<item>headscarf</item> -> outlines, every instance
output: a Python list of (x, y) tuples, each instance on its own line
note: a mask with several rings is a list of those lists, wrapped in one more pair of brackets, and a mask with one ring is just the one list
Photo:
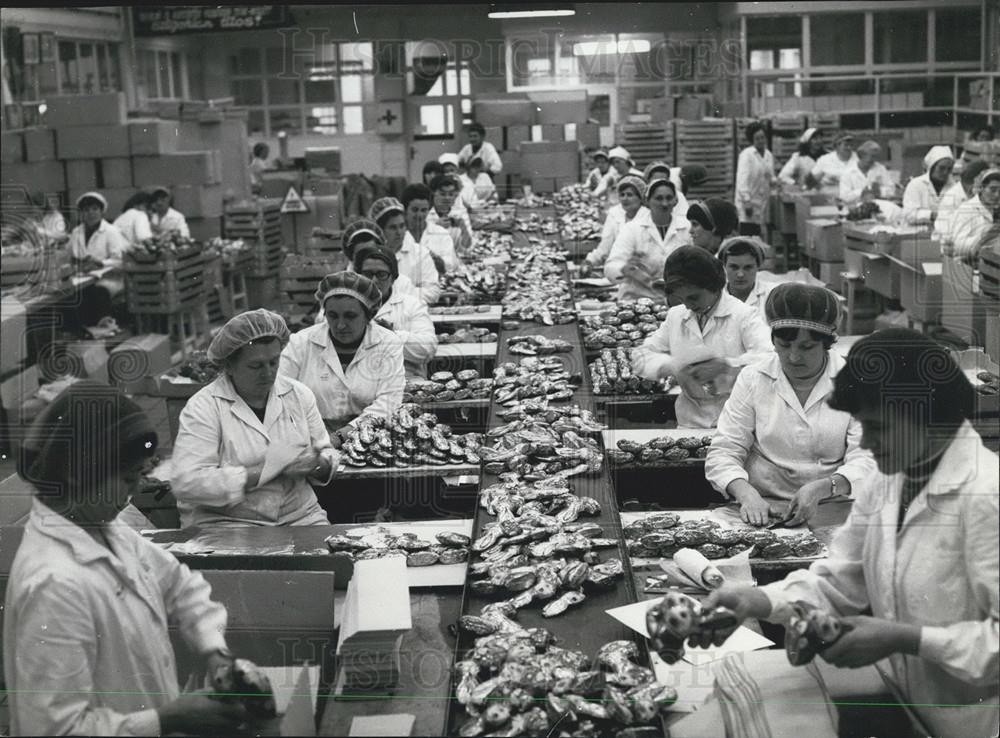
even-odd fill
[(635, 165), (628, 151), (624, 147), (616, 146), (611, 149), (608, 154), (610, 160), (617, 158), (621, 159), (627, 162), (631, 166)]
[(261, 308), (238, 314), (232, 318), (221, 328), (212, 341), (207, 352), (210, 360), (217, 363), (222, 363), (238, 350), (254, 341), (266, 338), (277, 338), (283, 347), (288, 343), (290, 332), (283, 318), (277, 313)]
[(769, 294), (765, 304), (765, 314), (771, 329), (790, 328), (801, 328), (836, 337), (840, 311), (839, 301), (836, 295), (825, 287), (795, 283), (783, 283), (776, 286)]
[(738, 214), (734, 205), (728, 201), (717, 198), (710, 198), (691, 204), (686, 215), (689, 220), (696, 221), (705, 229), (719, 236), (726, 237), (733, 233), (736, 229), (739, 221)]
[(799, 144), (808, 144), (814, 136), (815, 136), (819, 129), (815, 127), (811, 127), (806, 129), (799, 139)]
[(94, 191), (90, 191), (84, 193), (77, 198), (76, 203), (76, 208), (80, 209), (85, 202), (89, 200), (97, 202), (101, 207), (103, 211), (107, 211), (108, 205), (106, 198), (98, 192)]
[(926, 172), (930, 172), (937, 163), (944, 159), (956, 159), (950, 147), (943, 145), (932, 146), (923, 159), (924, 168)]
[(370, 319), (376, 312), (381, 304), (383, 297), (380, 291), (373, 281), (356, 272), (340, 271), (325, 276), (319, 283), (315, 296), (323, 310), (328, 299), (335, 296), (348, 296), (358, 300), (367, 311)]
[(721, 243), (719, 250), (716, 256), (724, 265), (731, 248), (739, 244), (743, 244), (749, 246), (754, 252), (758, 267), (762, 265), (766, 259), (766, 250), (763, 241), (757, 237), (747, 236), (737, 236), (728, 238)]
[(385, 263), (394, 280), (399, 277), (399, 269), (398, 260), (395, 255), (391, 253), (386, 249), (378, 246), (366, 245), (356, 251), (353, 260), (354, 271), (360, 275), (362, 266), (366, 259), (377, 259)]
[(647, 189), (646, 183), (640, 176), (628, 174), (620, 178), (615, 188), (619, 193), (623, 187), (633, 187), (637, 192), (640, 200), (645, 200)]
[(600, 156), (606, 159), (610, 159), (607, 151), (603, 149), (598, 149), (590, 156), (595, 162)]
[(37, 488), (42, 497), (64, 497), (68, 492), (89, 487), (123, 471), (136, 462), (154, 456), (157, 446), (157, 435), (151, 422), (142, 409), (119, 389), (95, 380), (80, 380), (66, 388), (40, 414), (29, 429), (17, 460), (19, 475)]
[(391, 213), (396, 212), (405, 215), (405, 209), (402, 204), (397, 198), (389, 196), (377, 199), (371, 206), (369, 210), (368, 217), (381, 226), (381, 220)]

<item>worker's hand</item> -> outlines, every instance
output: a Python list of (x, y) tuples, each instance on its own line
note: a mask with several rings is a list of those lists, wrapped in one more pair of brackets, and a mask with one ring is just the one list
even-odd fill
[(706, 383), (711, 382), (722, 376), (731, 372), (733, 368), (724, 359), (714, 358), (688, 366), (688, 369), (690, 374), (694, 380), (700, 383)]
[(801, 525), (815, 516), (820, 501), (830, 496), (831, 492), (831, 483), (827, 477), (802, 485), (793, 495), (788, 510), (789, 526)]
[(840, 668), (857, 668), (873, 664), (895, 653), (916, 654), (920, 641), (920, 627), (866, 616), (841, 617), (841, 622), (848, 630), (831, 646), (821, 653), (822, 658), (829, 663)]
[(314, 448), (307, 448), (294, 460), (283, 469), (283, 474), (288, 476), (299, 477), (318, 476), (317, 467), (326, 462)]
[(586, 277), (591, 274), (595, 267), (589, 261), (585, 259), (580, 263), (579, 267), (579, 271), (580, 277)]
[(204, 665), (205, 673), (210, 683), (219, 672), (228, 672), (232, 667), (235, 658), (228, 652), (224, 653), (219, 650), (214, 650), (204, 656)]
[(235, 701), (223, 701), (207, 696), (211, 693), (206, 690), (182, 695), (157, 710), (160, 722), (160, 735), (176, 734), (195, 735), (237, 735), (246, 733), (245, 728), (240, 728), (249, 721), (250, 717), (243, 705)]
[(702, 612), (709, 612), (719, 607), (723, 607), (733, 612), (738, 622), (735, 627), (713, 632), (708, 632), (689, 638), (688, 644), (693, 647), (707, 648), (711, 646), (719, 646), (732, 634), (742, 621), (751, 618), (762, 619), (770, 615), (772, 609), (770, 600), (763, 592), (755, 587), (745, 585), (725, 584), (712, 592), (701, 602)]
[(754, 208), (751, 206), (746, 206), (744, 209), (744, 213), (747, 219), (752, 219), (754, 216)]
[(772, 515), (776, 517), (781, 515), (781, 511), (767, 502), (755, 488), (745, 480), (734, 480), (726, 490), (740, 503), (740, 516), (743, 521), (753, 526), (765, 526)]

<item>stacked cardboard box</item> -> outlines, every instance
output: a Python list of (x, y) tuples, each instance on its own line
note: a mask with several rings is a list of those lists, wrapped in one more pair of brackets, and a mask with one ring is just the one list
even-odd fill
[(530, 184), (534, 192), (545, 193), (553, 192), (566, 185), (580, 180), (580, 168), (579, 145), (575, 142), (526, 142), (521, 144), (520, 154), (522, 183)]

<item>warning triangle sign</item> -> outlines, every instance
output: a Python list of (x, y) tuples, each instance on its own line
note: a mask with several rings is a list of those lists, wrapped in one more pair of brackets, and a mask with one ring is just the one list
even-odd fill
[(280, 210), (283, 213), (302, 213), (309, 212), (309, 207), (299, 194), (292, 184), (289, 188), (283, 200)]

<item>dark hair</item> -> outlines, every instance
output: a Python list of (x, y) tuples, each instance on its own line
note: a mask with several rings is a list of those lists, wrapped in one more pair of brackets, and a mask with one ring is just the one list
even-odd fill
[(432, 160), (425, 164), (422, 171), (422, 179), (426, 179), (429, 174), (433, 174), (435, 177), (444, 173), (444, 168), (442, 164), (436, 160)]
[(137, 190), (123, 205), (120, 212), (124, 213), (138, 206), (149, 206), (152, 200), (150, 193), (144, 190)]
[(460, 190), (460, 183), (454, 175), (446, 174), (439, 174), (430, 182), (429, 187), (432, 193), (436, 193), (446, 186), (453, 186)]
[(400, 200), (404, 208), (408, 208), (409, 204), (415, 200), (425, 200), (430, 203), (432, 196), (430, 189), (427, 185), (420, 183), (414, 183), (406, 186), (400, 196)]
[(818, 141), (821, 145), (822, 153), (827, 153), (826, 147), (822, 145), (822, 133), (818, 128), (811, 138), (805, 142), (800, 144), (798, 148), (798, 152), (800, 156), (812, 156), (811, 149), (813, 141)]
[[(788, 342), (792, 342), (797, 339), (799, 328), (790, 327), (785, 327), (772, 329), (771, 334), (772, 343), (776, 339)], [(806, 329), (811, 339), (821, 343), (825, 350), (829, 350), (836, 341), (836, 337), (827, 333)]]
[(253, 156), (258, 157), (266, 156), (269, 152), (269, 145), (263, 142), (257, 142), (253, 147)]
[(395, 280), (399, 275), (398, 261), (396, 257), (383, 247), (370, 245), (366, 245), (356, 251), (353, 258), (354, 271), (360, 274), (364, 261), (368, 259), (377, 259), (384, 262)]
[(983, 159), (979, 159), (968, 164), (963, 170), (960, 179), (963, 185), (971, 186), (980, 173), (981, 173), (990, 167)]
[(893, 328), (881, 330), (862, 339), (851, 348), (844, 367), (837, 375), (829, 404), (831, 408), (857, 415), (867, 410), (880, 410), (898, 416), (906, 412), (911, 420), (939, 430), (953, 430), (972, 414), (975, 394), (968, 379), (950, 353), (930, 338), (911, 329)]
[(468, 131), (474, 131), (478, 132), (481, 136), (485, 137), (485, 128), (482, 124), (477, 121), (472, 121), (465, 126)]
[(685, 284), (719, 293), (726, 285), (726, 277), (724, 267), (720, 261), (704, 249), (694, 246), (682, 246), (673, 251), (667, 258), (663, 270), (664, 288), (668, 293)]
[(725, 252), (725, 260), (730, 256), (742, 256), (749, 255), (753, 256), (758, 268), (762, 265), (761, 252), (760, 248), (745, 240), (733, 241), (727, 248)]
[[(734, 204), (720, 198), (709, 198), (700, 202), (695, 202), (690, 205), (686, 215), (689, 220), (695, 220), (704, 228), (711, 231), (714, 235), (724, 238), (730, 235), (738, 228), (739, 217)], [(706, 208), (709, 212), (705, 213)]]
[(752, 144), (754, 137), (758, 131), (762, 131), (766, 134), (766, 127), (761, 121), (753, 121), (746, 126), (745, 131), (745, 137), (748, 142)]
[(985, 131), (989, 134), (991, 140), (995, 138), (995, 131), (993, 127), (989, 125), (984, 125), (986, 126), (981, 126), (975, 129), (972, 134), (972, 138), (973, 140), (978, 137), (979, 134)]

